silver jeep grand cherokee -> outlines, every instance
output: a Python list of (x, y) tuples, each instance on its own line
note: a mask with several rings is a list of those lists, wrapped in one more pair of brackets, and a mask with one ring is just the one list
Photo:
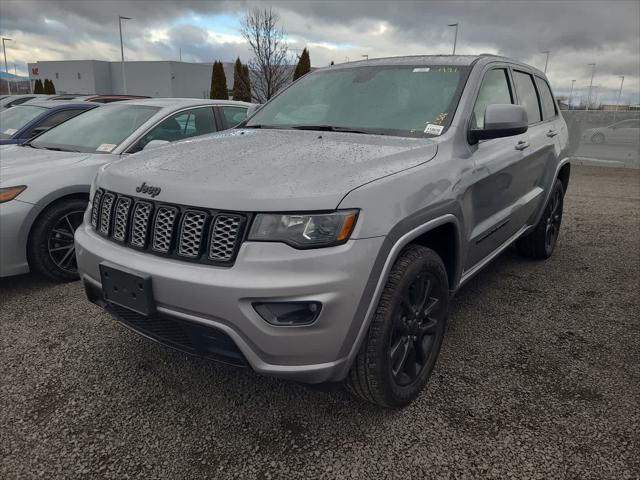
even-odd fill
[(107, 166), (97, 174), (84, 224), (76, 231), (77, 264), (89, 299), (111, 312), (119, 321), (144, 336), (189, 353), (253, 368), (257, 372), (312, 383), (343, 380), (352, 393), (384, 407), (403, 407), (419, 394), (433, 369), (445, 332), (449, 301), (456, 290), (513, 242), (525, 256), (537, 259), (549, 258), (557, 241), (570, 166), (564, 156), (568, 132), (543, 72), (504, 57), (486, 56), (423, 56), (368, 60), (318, 70), (295, 82), (236, 129), (159, 148)]

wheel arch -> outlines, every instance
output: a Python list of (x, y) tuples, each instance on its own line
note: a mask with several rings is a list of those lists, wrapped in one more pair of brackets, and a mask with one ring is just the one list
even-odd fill
[(568, 162), (561, 166), (561, 167), (558, 173), (557, 178), (562, 182), (564, 191), (566, 194), (569, 184), (571, 166), (570, 162)]

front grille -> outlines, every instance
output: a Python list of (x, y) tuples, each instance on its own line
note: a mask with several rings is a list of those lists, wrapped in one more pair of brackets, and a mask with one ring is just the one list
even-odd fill
[(173, 231), (177, 213), (177, 209), (172, 207), (167, 207), (163, 206), (157, 209), (154, 225), (152, 247), (156, 252), (167, 253), (170, 249), (173, 236)]
[(121, 242), (126, 241), (126, 232), (132, 200), (127, 197), (119, 197), (116, 204), (115, 215), (112, 237)]
[(249, 216), (242, 213), (233, 213), (207, 209), (201, 209), (179, 205), (174, 205), (120, 195), (113, 192), (98, 189), (94, 196), (90, 218), (92, 226), (103, 236), (140, 250), (144, 250), (156, 254), (174, 257), (182, 260), (224, 265), (232, 265), (245, 234)]

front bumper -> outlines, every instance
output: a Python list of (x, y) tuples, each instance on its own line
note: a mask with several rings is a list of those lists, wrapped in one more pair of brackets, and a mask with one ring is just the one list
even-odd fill
[(15, 199), (10, 201), (0, 204), (0, 277), (11, 276), (29, 272), (29, 267), (27, 259), (27, 245), (29, 230), (32, 220), (42, 209), (38, 206)]
[[(96, 234), (92, 228), (85, 224), (76, 231), (76, 250), (79, 272), (89, 292), (101, 292), (99, 265), (103, 260), (151, 276), (153, 294), (158, 314), (166, 320), (181, 322), (185, 325), (210, 327), (228, 336), (251, 367), (258, 372), (310, 383), (342, 380), (348, 369), (348, 359), (340, 354), (352, 348), (344, 348), (346, 342), (354, 342), (349, 333), (354, 330), (354, 322), (361, 324), (364, 318), (356, 318), (356, 311), (377, 255), (384, 239), (380, 237), (350, 241), (343, 245), (324, 249), (297, 250), (280, 243), (244, 242), (231, 268), (197, 264), (148, 254), (119, 245)], [(309, 326), (273, 326), (261, 318), (251, 304), (258, 301), (317, 301), (322, 303), (322, 309), (316, 321)], [(126, 321), (126, 325), (154, 339), (149, 333)], [(100, 304), (100, 298), (93, 301)]]

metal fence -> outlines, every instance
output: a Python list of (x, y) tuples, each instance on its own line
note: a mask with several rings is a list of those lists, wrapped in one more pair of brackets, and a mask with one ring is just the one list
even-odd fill
[(623, 111), (619, 112), (609, 111), (570, 111), (564, 110), (562, 114), (568, 126), (570, 141), (570, 153), (576, 163), (617, 167), (640, 168), (640, 112), (633, 112)]

